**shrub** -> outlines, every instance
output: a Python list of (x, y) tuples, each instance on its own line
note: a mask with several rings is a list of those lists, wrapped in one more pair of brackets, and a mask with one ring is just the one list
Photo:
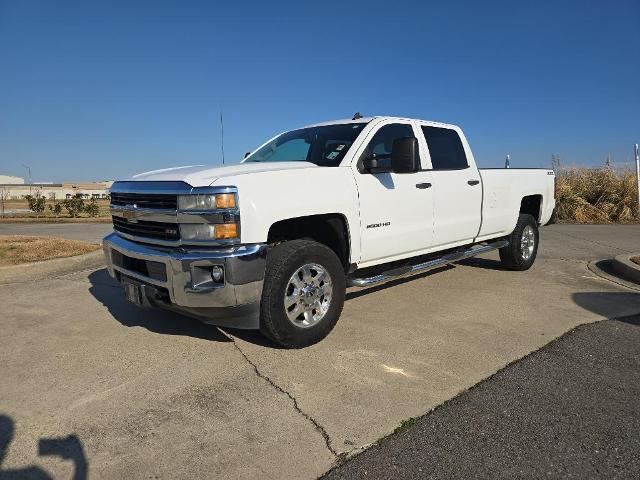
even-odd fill
[(62, 210), (63, 206), (61, 202), (56, 202), (52, 205), (49, 205), (49, 210), (57, 217), (59, 216)]
[(72, 198), (66, 199), (62, 202), (64, 207), (67, 211), (70, 217), (78, 217), (80, 213), (84, 211), (85, 207), (83, 199), (81, 194), (75, 194)]
[(36, 213), (37, 218), (45, 209), (45, 204), (46, 200), (44, 196), (43, 196), (38, 192), (34, 195), (26, 195), (25, 198), (28, 203), (29, 209)]
[(99, 211), (99, 207), (95, 199), (93, 198), (92, 198), (89, 204), (86, 205), (84, 209), (87, 214), (92, 217), (96, 217), (98, 215)]
[(583, 223), (608, 223), (615, 222), (626, 223), (637, 221), (639, 217), (637, 198), (637, 186), (635, 172), (627, 169), (615, 171), (610, 165), (599, 169), (577, 168), (567, 169), (559, 171), (557, 175), (556, 198), (556, 211), (559, 220), (572, 221)]

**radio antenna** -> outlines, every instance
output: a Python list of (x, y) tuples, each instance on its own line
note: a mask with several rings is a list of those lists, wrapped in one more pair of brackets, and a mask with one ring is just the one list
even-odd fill
[(221, 143), (222, 161), (223, 166), (225, 163), (224, 141), (224, 130), (223, 117), (222, 106), (220, 103), (220, 116), (221, 136)]

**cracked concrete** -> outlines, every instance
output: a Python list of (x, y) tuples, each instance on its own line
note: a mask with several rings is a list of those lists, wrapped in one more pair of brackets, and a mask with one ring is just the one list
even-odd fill
[(3, 382), (0, 391), (0, 412), (12, 420), (16, 431), (1, 469), (36, 465), (57, 478), (70, 476), (71, 463), (60, 458), (38, 456), (38, 439), (77, 435), (84, 451), (91, 477), (224, 478), (312, 478), (393, 430), (403, 419), (422, 414), (580, 323), (640, 312), (640, 295), (591, 274), (586, 261), (611, 255), (604, 243), (631, 250), (640, 246), (640, 226), (550, 226), (542, 230), (542, 246), (536, 266), (526, 273), (500, 271), (495, 255), (470, 260), (439, 272), (363, 292), (350, 291), (342, 318), (327, 340), (306, 349), (293, 351), (274, 348), (257, 333), (219, 330), (167, 312), (139, 309), (125, 302), (121, 291), (103, 270), (81, 272), (31, 283), (0, 285), (1, 312), (0, 361)]
[(244, 359), (254, 370), (258, 377), (264, 380), (276, 390), (285, 395), (292, 401), (293, 407), (297, 412), (310, 422), (322, 437), (323, 438), (327, 448), (334, 456), (338, 455), (332, 446), (331, 441), (325, 429), (311, 416), (301, 409), (296, 398), (290, 393), (277, 384), (267, 376), (260, 372), (256, 364), (253, 362), (236, 342), (233, 336), (228, 335), (234, 346), (240, 353)]

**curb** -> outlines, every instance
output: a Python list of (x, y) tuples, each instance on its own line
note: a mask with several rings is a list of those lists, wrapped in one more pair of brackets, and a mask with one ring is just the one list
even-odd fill
[(98, 268), (104, 266), (103, 250), (101, 248), (86, 254), (69, 257), (60, 258), (12, 266), (0, 267), (0, 284), (15, 283), (38, 280), (56, 275), (66, 274), (93, 268)]
[(640, 265), (637, 264), (631, 261), (632, 257), (640, 256), (640, 253), (633, 253), (631, 254), (624, 254), (616, 256), (613, 260), (612, 267), (615, 272), (626, 279), (634, 282), (640, 284)]
[(592, 261), (588, 263), (588, 270), (603, 279), (635, 291), (640, 291), (640, 285), (634, 282), (625, 279), (613, 269), (613, 259), (600, 260)]

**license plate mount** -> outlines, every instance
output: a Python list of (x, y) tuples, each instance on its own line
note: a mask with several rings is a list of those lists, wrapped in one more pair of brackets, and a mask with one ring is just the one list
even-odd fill
[(123, 289), (124, 287), (125, 298), (130, 302), (140, 307), (145, 306), (144, 297), (143, 299), (144, 293), (143, 286), (140, 284), (132, 282), (125, 278), (122, 281)]

